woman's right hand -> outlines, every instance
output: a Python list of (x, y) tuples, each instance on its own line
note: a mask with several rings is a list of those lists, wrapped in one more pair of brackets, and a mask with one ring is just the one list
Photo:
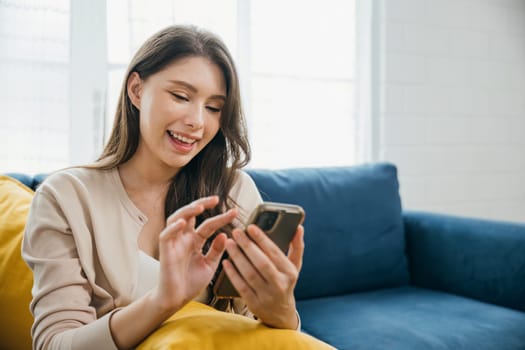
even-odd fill
[(112, 314), (110, 320), (110, 329), (114, 342), (119, 349), (133, 348), (172, 314), (180, 309), (189, 301), (196, 297), (209, 283), (214, 274), (225, 248), (226, 237), (224, 233), (219, 234), (213, 241), (206, 255), (202, 253), (203, 245), (212, 234), (225, 225), (231, 222), (237, 215), (237, 209), (231, 209), (226, 212), (207, 219), (195, 229), (196, 217), (208, 209), (215, 207), (219, 201), (218, 196), (212, 196), (199, 199), (179, 209), (168, 218), (166, 228), (160, 233), (159, 242), (160, 275), (158, 285), (141, 298)]
[(199, 199), (179, 209), (168, 218), (166, 227), (159, 236), (160, 277), (158, 286), (152, 292), (157, 304), (162, 310), (169, 314), (173, 313), (198, 295), (210, 282), (218, 266), (221, 257), (225, 250), (226, 235), (222, 232), (214, 239), (206, 255), (203, 254), (202, 249), (207, 239), (216, 231), (233, 220), (237, 215), (237, 209), (231, 209), (226, 212), (207, 219), (195, 229), (196, 217), (203, 213), (205, 209), (210, 209), (216, 206), (220, 200), (216, 195)]

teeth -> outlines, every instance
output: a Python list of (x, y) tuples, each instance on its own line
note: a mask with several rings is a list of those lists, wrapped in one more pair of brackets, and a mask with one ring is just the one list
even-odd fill
[(172, 137), (186, 143), (190, 144), (196, 142), (196, 140), (194, 139), (187, 138), (175, 133), (170, 130), (168, 130), (168, 132), (170, 135)]

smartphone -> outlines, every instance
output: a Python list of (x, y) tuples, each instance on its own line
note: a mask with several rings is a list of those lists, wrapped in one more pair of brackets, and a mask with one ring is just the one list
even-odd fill
[[(297, 205), (272, 202), (264, 202), (256, 207), (250, 216), (247, 222), (246, 227), (251, 224), (255, 224), (269, 236), (274, 243), (286, 254), (290, 243), (293, 238), (298, 227), (303, 222), (305, 214), (303, 208)], [(217, 278), (212, 288), (216, 298), (228, 298), (239, 297), (238, 292), (231, 283), (226, 274), (222, 269), (222, 264), (220, 264)], [(224, 258), (228, 258), (225, 254)]]

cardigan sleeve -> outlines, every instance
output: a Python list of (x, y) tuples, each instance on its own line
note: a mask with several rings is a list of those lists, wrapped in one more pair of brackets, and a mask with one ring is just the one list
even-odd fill
[(32, 291), (33, 297), (30, 308), (35, 320), (32, 327), (33, 349), (37, 350), (48, 349), (117, 349), (112, 338), (109, 326), (109, 320), (111, 316), (118, 308), (97, 319), (96, 309), (92, 305), (92, 290), (87, 280), (79, 259), (75, 240), (67, 220), (58, 202), (50, 192), (45, 192), (46, 186), (44, 185), (35, 194), (27, 221), (22, 248), (22, 256), (33, 272), (34, 282)]

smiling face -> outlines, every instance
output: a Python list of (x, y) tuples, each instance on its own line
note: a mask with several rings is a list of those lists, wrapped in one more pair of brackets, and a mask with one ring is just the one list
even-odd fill
[(133, 73), (128, 80), (128, 94), (133, 104), (140, 112), (140, 134), (138, 148), (133, 158), (139, 158), (141, 163), (153, 169), (164, 169), (175, 173), (191, 161), (213, 138), (219, 130), (221, 111), (226, 99), (226, 87), (223, 74), (219, 67), (207, 58), (195, 56), (191, 56), (177, 60), (162, 70), (142, 80), (137, 73)]

